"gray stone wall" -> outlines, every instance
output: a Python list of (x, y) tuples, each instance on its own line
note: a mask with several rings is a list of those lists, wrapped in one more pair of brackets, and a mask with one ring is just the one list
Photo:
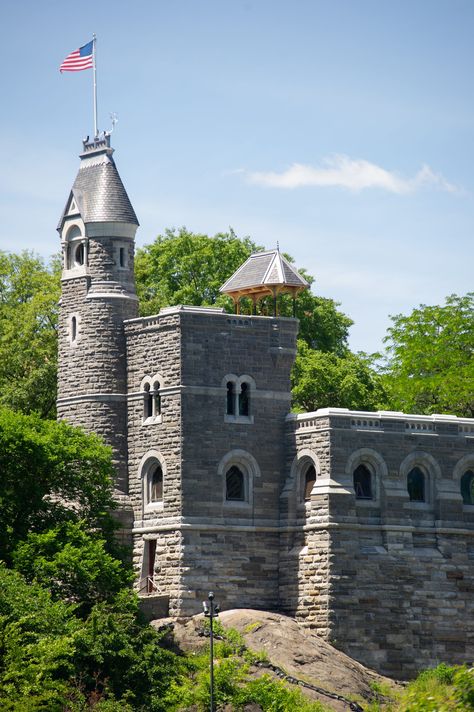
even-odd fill
[[(223, 607), (250, 605), (275, 609), (278, 604), (278, 504), (283, 477), (284, 418), (289, 409), (290, 393), (289, 375), (294, 356), (297, 322), (291, 319), (243, 318), (230, 316), (219, 311), (188, 308), (171, 308), (154, 317), (126, 323), (129, 390), (129, 468), (130, 494), (135, 512), (135, 562), (138, 578), (142, 580), (146, 569), (146, 537), (156, 538), (155, 579), (159, 592), (170, 592), (169, 582), (173, 581), (169, 609), (185, 614), (197, 613), (209, 590), (216, 588)], [(247, 377), (251, 385), (249, 417), (226, 418), (226, 376)], [(143, 495), (147, 457), (160, 459), (164, 472), (163, 506), (147, 508)], [(144, 378), (159, 373), (161, 384), (161, 417), (156, 421), (144, 419), (141, 385)], [(225, 498), (226, 457), (229, 466), (235, 461), (243, 468), (248, 479), (245, 502), (227, 502)], [(177, 545), (172, 533), (181, 537)]]
[[(133, 282), (133, 239), (121, 237), (116, 225), (102, 224), (95, 230), (106, 234), (87, 239), (86, 261), (83, 266), (63, 272), (58, 334), (59, 340), (58, 399), (58, 417), (102, 436), (105, 442), (112, 447), (116, 474), (116, 487), (122, 493), (127, 493), (127, 412), (126, 407), (127, 379), (126, 346), (123, 321), (136, 316), (138, 307)], [(119, 245), (125, 245), (127, 268), (119, 268)]]
[[(295, 585), (282, 587), (282, 603), (286, 608), (356, 659), (396, 678), (414, 675), (419, 669), (441, 662), (459, 663), (472, 660), (474, 632), (474, 506), (463, 505), (460, 490), (460, 475), (474, 464), (474, 442), (471, 422), (449, 417), (408, 417), (401, 414), (340, 414), (335, 410), (326, 414), (309, 414), (289, 419), (288, 445), (294, 453), (311, 450), (317, 455), (329, 440), (329, 460), (320, 459), (320, 472), (306, 514), (305, 532), (294, 549), (282, 547), (282, 557), (288, 557), (296, 575)], [(356, 499), (353, 484), (353, 472), (358, 463), (367, 463), (373, 472), (374, 497), (370, 500)], [(428, 477), (426, 502), (409, 502), (406, 474), (415, 465), (422, 467)], [(324, 633), (325, 615), (328, 627)]]

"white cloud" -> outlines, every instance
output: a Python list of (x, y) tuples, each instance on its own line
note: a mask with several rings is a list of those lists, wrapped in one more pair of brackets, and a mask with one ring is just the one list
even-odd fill
[(255, 172), (247, 174), (247, 180), (252, 183), (268, 187), (274, 187), (288, 189), (311, 186), (322, 187), (342, 187), (355, 192), (370, 188), (377, 188), (398, 194), (404, 194), (411, 193), (423, 187), (431, 186), (447, 192), (458, 192), (458, 188), (449, 182), (440, 174), (435, 173), (429, 166), (425, 165), (411, 178), (404, 178), (395, 173), (363, 159), (351, 159), (348, 155), (339, 154), (325, 158), (320, 166), (313, 166), (295, 163), (286, 170), (280, 173), (274, 172)]

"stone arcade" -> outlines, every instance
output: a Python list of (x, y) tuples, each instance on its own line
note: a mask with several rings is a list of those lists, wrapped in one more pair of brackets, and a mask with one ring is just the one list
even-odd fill
[[(116, 468), (116, 488), (124, 534), (132, 544), (137, 587), (151, 613), (166, 607), (171, 615), (195, 615), (210, 588), (216, 590), (221, 606), (275, 609), (291, 614), (358, 660), (388, 675), (404, 677), (439, 661), (472, 661), (474, 636), (474, 421), (444, 415), (418, 416), (392, 412), (363, 413), (331, 408), (299, 415), (290, 414), (290, 370), (294, 359), (298, 322), (290, 318), (231, 315), (218, 309), (177, 306), (164, 309), (156, 316), (139, 318), (134, 285), (134, 238), (138, 222), (116, 168), (108, 135), (84, 144), (79, 171), (59, 224), (64, 261), (59, 338), (59, 417), (100, 434), (113, 449)], [(275, 295), (282, 287), (296, 293), (305, 283), (276, 250), (255, 256), (227, 282), (228, 293), (258, 295), (259, 288)]]

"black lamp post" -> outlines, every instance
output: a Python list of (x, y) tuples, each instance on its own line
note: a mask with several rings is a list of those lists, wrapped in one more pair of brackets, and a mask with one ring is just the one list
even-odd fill
[(213, 653), (213, 619), (220, 611), (218, 604), (214, 604), (214, 592), (208, 593), (209, 605), (204, 601), (203, 603), (204, 615), (209, 618), (210, 622), (210, 712), (214, 712), (214, 686)]

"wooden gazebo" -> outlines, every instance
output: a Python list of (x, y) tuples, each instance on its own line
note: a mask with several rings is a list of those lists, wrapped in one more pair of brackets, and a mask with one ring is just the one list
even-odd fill
[(240, 301), (242, 297), (250, 298), (253, 303), (253, 314), (257, 313), (257, 302), (261, 299), (270, 295), (273, 299), (273, 315), (277, 317), (277, 298), (279, 294), (290, 293), (293, 298), (293, 315), (295, 315), (295, 305), (296, 295), (301, 291), (309, 287), (308, 283), (277, 249), (268, 251), (252, 253), (247, 260), (225, 283), (220, 289), (221, 293), (227, 294), (233, 299), (236, 313), (240, 313)]

